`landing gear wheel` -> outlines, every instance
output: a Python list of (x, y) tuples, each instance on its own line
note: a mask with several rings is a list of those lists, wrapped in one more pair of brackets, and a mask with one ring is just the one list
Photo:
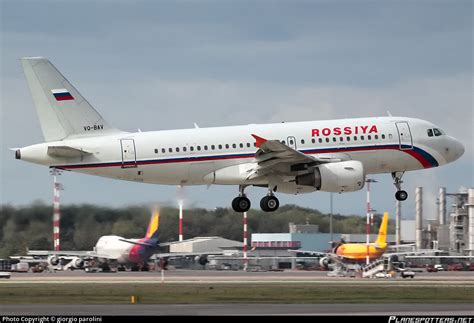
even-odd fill
[(250, 209), (251, 203), (249, 199), (247, 197), (243, 196), (239, 196), (235, 198), (234, 198), (232, 202), (232, 207), (235, 212), (246, 212)]
[(275, 196), (271, 195), (272, 196), (266, 196), (261, 199), (260, 204), (262, 210), (266, 212), (272, 212), (276, 211), (279, 207), (279, 201)]
[(408, 198), (408, 194), (407, 192), (403, 190), (400, 190), (396, 192), (395, 196), (398, 201), (404, 201)]

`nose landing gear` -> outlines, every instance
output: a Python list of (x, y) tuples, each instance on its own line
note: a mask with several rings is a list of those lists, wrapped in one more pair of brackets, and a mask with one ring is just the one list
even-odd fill
[(393, 172), (392, 175), (395, 187), (397, 188), (397, 193), (396, 191), (395, 198), (399, 201), (405, 201), (408, 197), (408, 193), (405, 191), (401, 189), (401, 184), (403, 183), (402, 178), (404, 172)]

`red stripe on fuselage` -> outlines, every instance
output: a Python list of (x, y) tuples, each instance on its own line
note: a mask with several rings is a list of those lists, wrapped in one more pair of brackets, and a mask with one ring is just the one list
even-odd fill
[[(55, 166), (56, 168), (63, 169), (97, 168), (139, 165), (164, 164), (207, 161), (237, 159), (252, 158), (256, 155), (247, 153), (248, 154), (238, 154), (214, 156), (196, 157), (182, 157), (158, 160), (150, 160), (131, 162), (118, 162), (95, 164), (73, 165)], [(321, 154), (330, 153), (349, 152), (366, 151), (389, 150), (395, 150), (405, 152), (417, 160), (425, 168), (429, 168), (433, 167), (427, 159), (419, 153), (411, 149), (402, 150), (398, 145), (389, 145), (387, 146), (352, 147), (348, 148), (334, 148), (312, 149), (301, 151), (305, 154)]]

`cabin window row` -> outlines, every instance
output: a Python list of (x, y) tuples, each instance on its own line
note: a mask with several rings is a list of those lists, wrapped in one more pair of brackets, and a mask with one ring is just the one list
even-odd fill
[[(235, 144), (227, 144), (209, 145), (205, 145), (189, 146), (170, 148), (161, 148), (161, 153), (165, 153), (167, 152), (171, 153), (176, 152), (187, 152), (188, 150), (192, 152), (195, 151), (202, 151), (215, 150), (230, 149), (231, 147), (235, 149), (238, 147), (241, 148), (247, 147), (248, 148), (252, 147), (252, 143), (245, 143), (247, 144), (241, 143), (237, 144), (233, 143)], [(159, 149), (155, 148), (154, 151), (156, 154), (159, 153)], [(253, 146), (256, 147), (256, 143), (254, 143)]]
[[(361, 135), (359, 136), (351, 136), (331, 137), (321, 138), (315, 139), (317, 138), (312, 138), (311, 141), (314, 145), (317, 142), (321, 143), (326, 142), (326, 143), (339, 141), (342, 142), (347, 141), (345, 142), (354, 141), (372, 140), (377, 140), (379, 139), (379, 135), (371, 135), (363, 136), (365, 135)], [(385, 134), (381, 134), (380, 138), (382, 139), (386, 139), (386, 135)], [(301, 138), (301, 144), (305, 144), (305, 140)], [(293, 140), (288, 141), (291, 145), (293, 144)], [(283, 144), (285, 144), (285, 141), (282, 141)]]
[[(231, 148), (236, 149), (237, 147), (241, 148), (248, 147), (246, 148), (256, 147), (256, 143), (248, 143), (244, 144), (244, 143), (237, 144), (232, 144), (205, 145), (201, 146), (199, 145), (196, 146), (168, 148), (161, 148), (161, 153), (185, 152), (190, 151), (201, 151), (216, 150), (229, 149)], [(334, 137), (328, 138), (330, 137), (316, 139), (317, 138), (312, 138), (311, 141), (314, 145), (316, 142), (323, 143), (324, 140), (326, 143), (333, 142), (345, 142), (354, 141), (373, 140), (371, 139), (378, 140), (380, 135), (369, 135), (365, 136), (361, 135), (359, 136)], [(288, 144), (292, 145), (294, 144), (294, 140), (290, 139)], [(386, 139), (385, 134), (381, 134), (380, 139)], [(159, 149), (155, 148), (154, 151), (156, 154), (159, 153)], [(301, 144), (305, 144), (305, 140), (301, 138)], [(281, 141), (284, 145), (287, 142), (283, 140)]]

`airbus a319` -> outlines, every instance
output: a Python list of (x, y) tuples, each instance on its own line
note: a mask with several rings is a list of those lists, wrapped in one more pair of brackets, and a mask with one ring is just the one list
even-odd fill
[(258, 124), (235, 126), (126, 133), (111, 126), (46, 58), (31, 57), (21, 59), (22, 64), (38, 114), (45, 142), (17, 149), (15, 154), (17, 159), (69, 171), (138, 182), (171, 185), (235, 185), (239, 187), (239, 194), (232, 202), (233, 209), (238, 212), (246, 212), (252, 204), (244, 192), (248, 186), (266, 187), (267, 192), (260, 202), (262, 210), (270, 212), (278, 209), (280, 203), (274, 193), (300, 194), (317, 191), (334, 192), (351, 192), (361, 190), (364, 186), (366, 174), (388, 173), (392, 175), (396, 189), (395, 199), (403, 201), (408, 196), (401, 186), (403, 174), (408, 171), (415, 171), (444, 165), (460, 158), (464, 152), (463, 145), (431, 122), (419, 119), (389, 116), (384, 117)]

